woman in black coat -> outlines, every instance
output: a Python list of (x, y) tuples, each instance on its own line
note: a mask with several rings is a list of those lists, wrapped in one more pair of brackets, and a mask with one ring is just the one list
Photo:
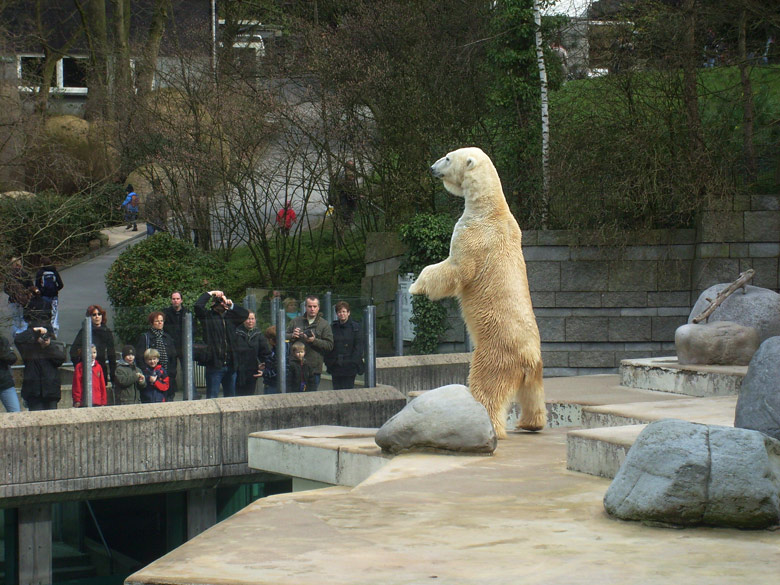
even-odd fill
[[(145, 365), (143, 355), (146, 350), (152, 348), (157, 350), (160, 354), (159, 363), (169, 377), (175, 377), (177, 370), (177, 353), (175, 340), (170, 334), (164, 331), (165, 315), (160, 311), (153, 311), (148, 317), (150, 328), (139, 336), (135, 347), (137, 363), (142, 369)], [(175, 390), (172, 384), (166, 394), (166, 402), (173, 401)]]
[[(114, 375), (116, 367), (116, 356), (113, 333), (108, 327), (106, 310), (99, 305), (91, 305), (87, 308), (86, 316), (90, 317), (92, 326), (92, 342), (97, 348), (97, 361), (103, 369), (104, 379), (114, 383)], [(76, 336), (70, 349), (70, 358), (74, 365), (81, 360), (82, 336), (81, 328)]]
[(356, 375), (363, 372), (363, 341), (362, 330), (359, 324), (350, 319), (350, 305), (344, 301), (340, 301), (335, 306), (337, 318), (331, 325), (334, 341), (334, 346), (325, 359), (326, 366), (332, 377), (332, 383), (333, 389), (348, 389), (353, 388)]
[(56, 409), (61, 396), (61, 390), (60, 377), (58, 369), (66, 359), (64, 347), (61, 343), (54, 341), (53, 331), (50, 324), (33, 326), (32, 323), (26, 330), (18, 334), (15, 338), (15, 343), (25, 364), (21, 394), (29, 410), (43, 410)]
[(256, 384), (266, 366), (266, 362), (271, 360), (271, 351), (262, 331), (256, 328), (256, 314), (251, 310), (245, 322), (236, 329), (236, 341), (235, 352), (236, 362), (235, 367), (237, 376), (236, 381), (236, 396), (242, 396), (255, 395)]

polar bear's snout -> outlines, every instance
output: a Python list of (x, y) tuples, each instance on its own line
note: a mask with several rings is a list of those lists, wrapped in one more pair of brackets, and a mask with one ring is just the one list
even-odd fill
[(436, 161), (430, 168), (432, 175), (438, 178), (442, 178), (444, 176), (445, 172), (444, 172), (450, 161), (448, 156), (445, 156)]

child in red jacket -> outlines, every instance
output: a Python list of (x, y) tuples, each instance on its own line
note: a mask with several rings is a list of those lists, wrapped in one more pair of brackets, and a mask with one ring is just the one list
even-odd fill
[(143, 353), (144, 363), (141, 369), (146, 381), (146, 386), (141, 392), (141, 402), (146, 403), (165, 402), (168, 389), (170, 384), (168, 375), (159, 363), (160, 354), (155, 348), (149, 348)]
[[(93, 406), (103, 406), (107, 405), (107, 392), (104, 374), (101, 365), (96, 361), (97, 353), (96, 345), (92, 344), (91, 349), (92, 395), (92, 400)], [(77, 408), (84, 406), (83, 399), (83, 360), (79, 360), (75, 366), (72, 385), (72, 390), (73, 406)]]

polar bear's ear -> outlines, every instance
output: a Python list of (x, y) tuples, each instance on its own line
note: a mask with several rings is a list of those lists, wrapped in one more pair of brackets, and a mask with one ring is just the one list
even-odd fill
[(468, 157), (466, 161), (466, 169), (472, 169), (476, 164), (476, 159), (472, 157)]

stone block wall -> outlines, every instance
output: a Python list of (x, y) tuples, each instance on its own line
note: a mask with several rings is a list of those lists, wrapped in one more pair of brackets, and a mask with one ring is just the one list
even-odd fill
[[(777, 290), (780, 286), (780, 195), (755, 195), (737, 198), (730, 209), (700, 214), (695, 229), (651, 231), (631, 239), (629, 245), (611, 246), (596, 245), (581, 234), (551, 230), (527, 230), (522, 237), (532, 299), (541, 335), (546, 376), (615, 372), (622, 359), (674, 355), (674, 333), (677, 327), (686, 323), (691, 309), (701, 292), (713, 284), (734, 281), (741, 271), (753, 268), (756, 272), (752, 285)], [(371, 295), (383, 301), (385, 315), (392, 315), (398, 272), (392, 270), (391, 254), (402, 252), (398, 245), (389, 245), (393, 235), (382, 234), (381, 252), (368, 259), (364, 286), (372, 284)], [(463, 330), (454, 311), (451, 328), (439, 351), (464, 351)]]

